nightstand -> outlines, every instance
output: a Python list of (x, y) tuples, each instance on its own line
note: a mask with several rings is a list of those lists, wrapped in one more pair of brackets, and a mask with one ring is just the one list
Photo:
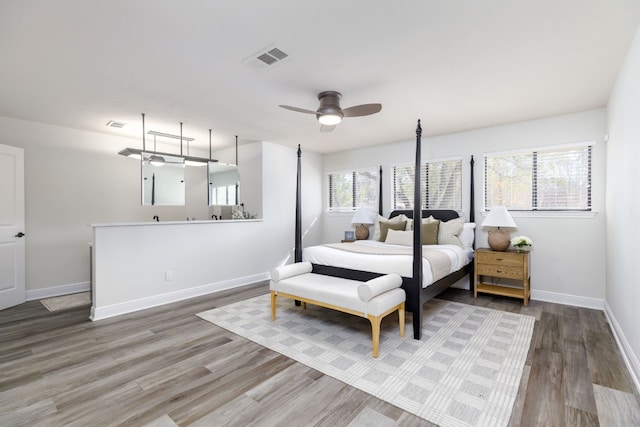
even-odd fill
[[(520, 298), (524, 300), (524, 306), (528, 306), (530, 294), (529, 252), (521, 252), (511, 251), (499, 252), (484, 248), (475, 250), (474, 261), (474, 281), (475, 285), (474, 298), (478, 293), (482, 293)], [(522, 281), (522, 287), (518, 287), (504, 286), (480, 282), (480, 278), (484, 280), (483, 276), (518, 280)]]

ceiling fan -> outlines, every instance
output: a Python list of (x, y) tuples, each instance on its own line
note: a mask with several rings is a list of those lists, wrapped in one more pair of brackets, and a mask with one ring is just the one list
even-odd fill
[(353, 106), (343, 109), (340, 106), (341, 93), (334, 91), (323, 91), (318, 94), (318, 98), (320, 105), (316, 111), (285, 105), (278, 105), (281, 107), (293, 111), (311, 114), (315, 114), (321, 125), (320, 131), (324, 133), (333, 131), (336, 125), (341, 122), (343, 117), (356, 117), (365, 116), (377, 113), (381, 111), (382, 107), (380, 103), (364, 104)]

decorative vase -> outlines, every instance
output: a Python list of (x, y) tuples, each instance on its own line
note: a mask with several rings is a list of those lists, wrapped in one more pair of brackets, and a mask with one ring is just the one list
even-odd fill
[(497, 251), (502, 252), (508, 249), (510, 242), (510, 237), (509, 232), (503, 229), (497, 229), (489, 232), (488, 241), (489, 246), (493, 251)]
[(368, 239), (369, 235), (369, 230), (367, 226), (363, 224), (361, 224), (356, 227), (355, 236), (357, 240), (364, 240)]

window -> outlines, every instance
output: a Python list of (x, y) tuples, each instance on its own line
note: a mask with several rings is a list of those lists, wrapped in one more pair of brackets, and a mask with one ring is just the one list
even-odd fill
[[(462, 158), (442, 161), (434, 161), (422, 164), (421, 168), (421, 192), (422, 209), (445, 209), (462, 210)], [(415, 174), (413, 165), (392, 166), (393, 189), (393, 202), (392, 209), (413, 209)]]
[(213, 194), (213, 198), (212, 205), (236, 205), (236, 185), (229, 185), (225, 186), (214, 187), (212, 194)]
[(495, 206), (505, 206), (510, 210), (532, 211), (591, 210), (591, 166), (593, 142), (590, 142), (517, 153), (486, 155), (484, 168), (485, 198), (484, 202), (486, 211)]
[(377, 211), (378, 207), (378, 174), (376, 168), (369, 168), (352, 171), (334, 172), (328, 174), (329, 202), (328, 211), (353, 211), (360, 207), (365, 207)]

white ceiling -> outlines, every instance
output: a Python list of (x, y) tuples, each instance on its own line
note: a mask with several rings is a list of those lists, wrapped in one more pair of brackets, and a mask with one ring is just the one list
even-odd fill
[[(640, 0), (405, 0), (401, 1), (341, 0), (304, 1), (296, 0), (55, 0), (0, 0), (0, 116), (4, 116), (141, 139), (141, 115), (146, 112), (146, 128), (179, 135), (180, 122), (184, 122), (183, 135), (196, 138), (191, 147), (208, 147), (208, 128), (213, 129), (214, 149), (233, 144), (235, 134), (242, 142), (261, 140), (288, 145), (302, 144), (304, 149), (324, 153), (414, 138), (415, 120), (422, 119), (424, 136), (436, 135), (604, 107), (640, 20)], [(332, 133), (320, 133), (316, 117), (279, 108), (279, 103), (316, 110), (318, 91), (337, 90), (343, 94), (342, 108), (364, 103), (382, 103), (382, 112), (372, 116), (346, 119)], [(289, 60), (259, 72), (243, 64), (244, 59), (272, 43), (290, 55)], [(109, 119), (129, 123), (123, 130), (105, 127)]]

